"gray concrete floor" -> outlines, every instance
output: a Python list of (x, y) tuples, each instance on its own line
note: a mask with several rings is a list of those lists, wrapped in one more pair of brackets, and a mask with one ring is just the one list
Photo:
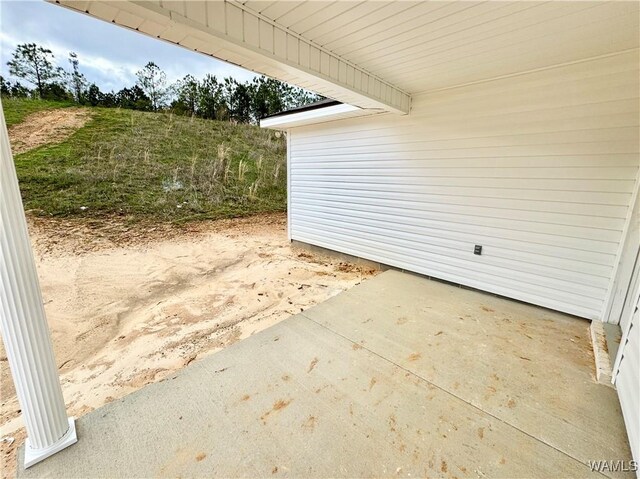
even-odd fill
[(334, 298), (186, 368), (173, 378), (150, 386), (82, 417), (77, 423), (79, 442), (40, 464), (18, 473), (19, 477), (417, 477), (605, 477), (589, 471), (587, 460), (631, 460), (616, 391), (595, 382), (588, 321), (391, 270)]

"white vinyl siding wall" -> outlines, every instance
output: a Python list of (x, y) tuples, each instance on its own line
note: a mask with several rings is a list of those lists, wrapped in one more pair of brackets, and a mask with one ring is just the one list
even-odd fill
[(614, 379), (627, 429), (629, 441), (634, 460), (640, 461), (640, 257), (636, 256), (632, 264), (634, 270), (627, 293), (621, 321), (623, 335), (614, 367)]
[(635, 311), (630, 319), (631, 323), (629, 332), (622, 347), (624, 351), (616, 379), (616, 386), (627, 429), (628, 437), (634, 460), (640, 463), (640, 314), (638, 310), (640, 304), (636, 304)]
[[(498, 80), (414, 96), (410, 116), (379, 115), (290, 129), (290, 226), (292, 239), (316, 245), (592, 319), (601, 319), (639, 165), (638, 51), (633, 51)], [(482, 256), (473, 255), (474, 244), (483, 245)]]

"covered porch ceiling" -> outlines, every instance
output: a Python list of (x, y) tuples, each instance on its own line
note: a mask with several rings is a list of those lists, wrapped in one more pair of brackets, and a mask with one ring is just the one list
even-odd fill
[(638, 48), (639, 3), (635, 2), (512, 2), (276, 1), (102, 1), (48, 0), (75, 10), (182, 46), (320, 93), (328, 97), (365, 109), (407, 114), (410, 110), (411, 95), (483, 81)]

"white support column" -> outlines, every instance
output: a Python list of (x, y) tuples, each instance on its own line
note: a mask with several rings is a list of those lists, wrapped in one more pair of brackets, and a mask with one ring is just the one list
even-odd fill
[(50, 335), (46, 318), (36, 269), (29, 239), (25, 217), (3, 112), (0, 103), (0, 329), (27, 432), (25, 451), (25, 468), (33, 465), (77, 441), (74, 420), (67, 417)]

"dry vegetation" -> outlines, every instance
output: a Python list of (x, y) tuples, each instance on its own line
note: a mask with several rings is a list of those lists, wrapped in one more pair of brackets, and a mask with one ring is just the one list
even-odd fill
[(173, 115), (169, 113), (149, 113), (127, 110), (95, 108), (88, 110), (92, 120), (61, 143), (42, 146), (15, 156), (15, 160), (26, 209), (39, 216), (98, 218), (120, 216), (129, 221), (176, 222), (242, 216), (258, 213), (283, 211), (286, 206), (285, 139), (278, 133), (250, 126)]

